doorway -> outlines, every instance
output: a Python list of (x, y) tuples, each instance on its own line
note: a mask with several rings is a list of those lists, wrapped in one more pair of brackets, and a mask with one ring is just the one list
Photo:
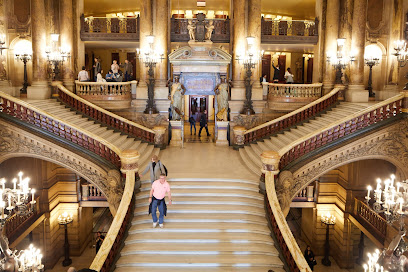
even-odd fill
[[(195, 116), (196, 119), (198, 116), (199, 115), (205, 111), (206, 109), (208, 114), (208, 96), (198, 95), (190, 95), (189, 110), (189, 116)], [(207, 113), (207, 117), (208, 119), (208, 115)], [(200, 120), (195, 120), (198, 121)], [(197, 112), (197, 116), (196, 114)]]

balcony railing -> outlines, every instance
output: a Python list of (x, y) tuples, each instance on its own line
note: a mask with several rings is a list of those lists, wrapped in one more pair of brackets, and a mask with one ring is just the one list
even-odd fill
[(278, 20), (269, 20), (262, 17), (261, 26), (261, 39), (262, 43), (311, 43), (316, 44), (318, 40), (318, 22), (317, 17), (314, 21), (310, 20), (288, 20), (284, 21)]
[(268, 100), (276, 101), (280, 102), (299, 101), (312, 101), (317, 99), (321, 97), (322, 93), (322, 83), (308, 84), (283, 84), (267, 83), (263, 83), (264, 88), (268, 88)]
[[(186, 42), (190, 40), (189, 36), (189, 32), (187, 28), (188, 24), (188, 20), (196, 21), (196, 19), (177, 18), (171, 17), (171, 42)], [(210, 19), (213, 21), (214, 29), (211, 37), (211, 41), (215, 43), (230, 43), (230, 19), (228, 18), (224, 19), (220, 19), (216, 18), (217, 19)], [(206, 21), (210, 21), (207, 18)]]
[(118, 18), (96, 17), (85, 17), (83, 14), (81, 17), (81, 33), (80, 31), (81, 40), (86, 41), (111, 41), (109, 40), (118, 41), (139, 41), (139, 17), (131, 18)]
[(81, 200), (84, 201), (105, 201), (107, 200), (105, 196), (97, 187), (92, 184), (86, 183), (88, 184), (81, 184), (82, 191)]

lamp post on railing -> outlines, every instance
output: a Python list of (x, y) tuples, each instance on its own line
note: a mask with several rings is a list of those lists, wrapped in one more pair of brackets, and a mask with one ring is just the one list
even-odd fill
[(348, 64), (355, 60), (355, 56), (352, 55), (348, 56), (345, 53), (344, 47), (346, 39), (342, 38), (338, 38), (340, 39), (337, 39), (337, 52), (336, 56), (331, 56), (329, 52), (327, 55), (327, 62), (331, 64), (336, 70), (336, 74), (335, 81), (336, 84), (343, 84), (342, 82), (342, 78), (343, 74), (342, 70), (346, 68)]
[(51, 80), (59, 80), (60, 70), (60, 66), (62, 66), (65, 61), (66, 60), (70, 58), (70, 54), (69, 50), (65, 51), (58, 47), (57, 44), (59, 40), (59, 34), (51, 34), (52, 46), (47, 48), (46, 48), (45, 52), (47, 57), (48, 62), (50, 71), (50, 76)]
[(369, 69), (368, 87), (367, 88), (369, 92), (369, 97), (374, 97), (375, 95), (372, 90), (373, 90), (372, 85), (372, 68), (380, 63), (380, 59), (382, 55), (381, 49), (375, 44), (370, 44), (372, 45), (368, 45), (365, 49), (364, 56), (365, 63), (368, 67), (369, 66), (370, 71)]
[[(395, 53), (392, 55), (395, 55), (399, 64), (400, 67), (404, 67), (408, 62), (408, 51), (407, 44), (406, 42), (402, 40), (397, 40), (399, 41), (395, 41), (395, 49), (394, 47)], [(405, 90), (408, 90), (408, 81), (403, 89)], [(404, 77), (408, 79), (408, 72)]]
[(24, 65), (24, 79), (23, 86), (20, 90), (20, 94), (27, 94), (28, 79), (27, 78), (27, 63), (32, 57), (32, 46), (31, 44), (28, 40), (22, 39), (16, 43), (14, 50), (15, 58), (17, 60), (18, 60), (22, 61)]
[(145, 66), (149, 68), (148, 71), (149, 78), (147, 83), (148, 89), (148, 98), (146, 108), (144, 112), (150, 114), (158, 112), (155, 105), (154, 98), (154, 88), (155, 84), (154, 73), (153, 67), (154, 68), (160, 59), (161, 62), (164, 58), (164, 54), (156, 51), (153, 48), (154, 38), (155, 37), (151, 35), (146, 37), (149, 44), (149, 49), (145, 51), (142, 49), (137, 49), (137, 54), (139, 55), (139, 59), (144, 62)]
[(336, 218), (328, 212), (327, 213), (321, 216), (321, 222), (326, 225), (326, 238), (325, 242), (324, 247), (325, 254), (323, 259), (322, 260), (322, 264), (326, 266), (331, 266), (331, 262), (329, 258), (330, 253), (329, 234), (329, 230), (330, 226), (335, 225), (335, 222)]
[(9, 248), (8, 240), (3, 233), (3, 229), (8, 220), (12, 215), (25, 216), (34, 212), (36, 202), (34, 197), (35, 193), (35, 189), (29, 188), (29, 178), (23, 178), (23, 173), (19, 171), (18, 176), (19, 177), (12, 180), (13, 185), (13, 189), (5, 187), (6, 181), (4, 178), (0, 179), (0, 183), (1, 187), (0, 192), (0, 249), (3, 257), (0, 261), (0, 271), (10, 272), (19, 271), (24, 272), (43, 271), (44, 267), (41, 262), (42, 256), (39, 250), (34, 248), (32, 244), (27, 250), (16, 251), (18, 250), (12, 251)]
[(236, 59), (239, 62), (243, 61), (245, 72), (245, 79), (244, 81), (246, 92), (245, 91), (246, 99), (244, 102), (244, 106), (240, 114), (245, 114), (250, 115), (255, 114), (252, 103), (252, 85), (251, 83), (252, 71), (256, 66), (262, 58), (263, 54), (263, 51), (257, 52), (253, 49), (253, 46), (255, 39), (254, 37), (247, 37), (247, 42), (248, 48), (242, 56), (237, 54)]
[(64, 246), (64, 259), (62, 263), (63, 267), (68, 266), (72, 263), (72, 261), (69, 256), (69, 247), (70, 247), (68, 239), (68, 230), (67, 228), (68, 224), (72, 223), (73, 220), (72, 215), (68, 215), (68, 213), (67, 212), (63, 212), (58, 218), (58, 224), (64, 226), (65, 235)]

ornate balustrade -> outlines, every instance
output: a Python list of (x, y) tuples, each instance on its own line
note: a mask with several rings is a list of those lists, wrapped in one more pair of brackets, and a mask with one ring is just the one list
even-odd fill
[[(188, 24), (188, 20), (191, 20), (196, 23), (196, 19), (176, 18), (173, 16), (171, 19), (171, 42), (186, 42), (190, 40), (189, 32), (187, 28)], [(230, 43), (230, 18), (222, 19), (215, 19), (207, 19), (204, 21), (213, 21), (214, 28), (213, 33), (211, 37), (211, 41), (218, 43)]]
[(67, 89), (59, 82), (54, 82), (53, 85), (58, 87), (59, 99), (64, 103), (72, 108), (93, 119), (116, 130), (120, 131), (133, 137), (138, 138), (150, 143), (154, 143), (158, 146), (163, 140), (162, 134), (155, 135), (154, 131), (150, 129), (119, 116), (100, 107), (74, 94)]
[(121, 152), (118, 148), (97, 135), (93, 134), (73, 125), (69, 125), (59, 118), (51, 115), (25, 102), (1, 92), (0, 93), (0, 109), (1, 113), (12, 117), (40, 128), (52, 134), (62, 138), (103, 158), (110, 162), (118, 168), (120, 165), (120, 156)]
[(291, 146), (287, 146), (278, 151), (281, 156), (279, 168), (282, 171), (287, 165), (306, 154), (336, 140), (344, 137), (356, 132), (369, 126), (390, 118), (402, 113), (402, 103), (404, 98), (404, 94), (400, 94), (384, 101), (367, 108), (352, 115), (344, 118), (329, 125), (330, 128), (312, 133), (301, 138), (294, 142)]
[(283, 84), (267, 83), (263, 83), (263, 86), (268, 88), (268, 100), (280, 102), (308, 101), (312, 101), (321, 97), (322, 93), (322, 83), (310, 84)]
[(317, 193), (317, 186), (314, 184), (312, 184), (304, 188), (293, 198), (292, 202), (312, 202), (316, 200), (316, 195), (317, 197), (316, 191)]
[(318, 22), (317, 17), (314, 21), (308, 20), (276, 20), (261, 18), (261, 41), (264, 43), (272, 42), (273, 43), (311, 43), (316, 44), (318, 40)]
[(100, 99), (113, 100), (131, 100), (131, 85), (133, 82), (85, 82), (75, 81), (76, 85), (76, 94), (85, 99), (97, 99), (102, 100)]
[(371, 233), (383, 244), (385, 240), (387, 232), (387, 223), (385, 219), (379, 214), (374, 211), (364, 202), (356, 198), (355, 197), (354, 211), (354, 215), (358, 222), (364, 226)]
[(82, 191), (81, 198), (82, 201), (104, 201), (108, 200), (106, 198), (100, 190), (95, 186), (92, 184), (88, 183), (86, 184), (82, 184), (81, 187)]
[(80, 36), (82, 41), (107, 41), (111, 40), (116, 41), (139, 41), (140, 31), (139, 21), (140, 21), (139, 17), (133, 18), (118, 18), (96, 17), (85, 17), (82, 14), (80, 19), (81, 25)]
[(259, 140), (265, 137), (273, 134), (295, 125), (308, 119), (325, 110), (326, 110), (338, 102), (340, 88), (335, 88), (328, 94), (303, 107), (292, 112), (256, 127), (251, 129), (247, 131), (243, 134), (244, 139), (243, 143), (247, 144), (251, 142)]

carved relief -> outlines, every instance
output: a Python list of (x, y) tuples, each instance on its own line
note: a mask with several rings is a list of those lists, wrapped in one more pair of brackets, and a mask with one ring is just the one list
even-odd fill
[(292, 172), (288, 171), (284, 171), (279, 174), (279, 178), (276, 181), (275, 188), (277, 196), (278, 199), (283, 213), (285, 217), (289, 213), (291, 201), (293, 197), (292, 196), (291, 194), (292, 188), (294, 184), (294, 180)]

